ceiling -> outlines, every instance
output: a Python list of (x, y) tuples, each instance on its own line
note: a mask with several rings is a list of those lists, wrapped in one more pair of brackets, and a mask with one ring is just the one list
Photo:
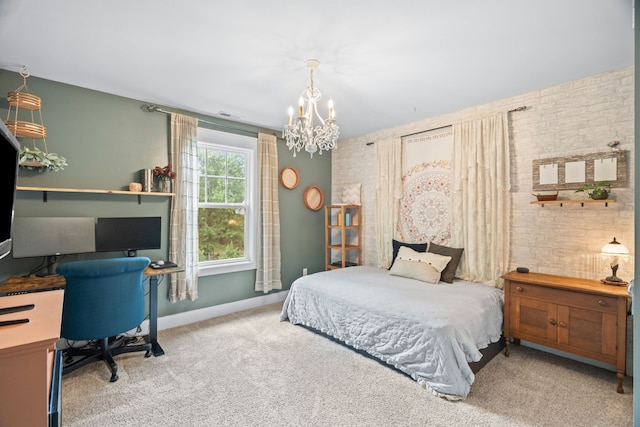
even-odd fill
[(99, 1), (75, 0), (0, 0), (0, 68), (15, 71), (24, 65), (33, 76), (213, 116), (229, 115), (234, 120), (281, 130), (287, 119), (287, 107), (294, 105), (310, 81), (305, 59), (316, 58), (321, 62), (314, 76), (315, 86), (324, 94), (319, 106), (324, 117), (327, 113), (325, 101), (332, 96), (342, 138), (347, 138), (582, 78), (633, 64), (632, 0), (547, 0), (525, 1), (503, 0), (394, 0), (323, 0), (235, 0), (231, 1), (183, 0), (121, 0)]

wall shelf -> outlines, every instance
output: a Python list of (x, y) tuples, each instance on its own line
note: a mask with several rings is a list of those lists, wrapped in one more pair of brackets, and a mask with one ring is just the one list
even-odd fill
[(159, 196), (163, 197), (174, 196), (176, 193), (156, 192), (135, 192), (123, 190), (114, 190), (92, 189), (57, 188), (49, 187), (39, 187), (17, 186), (16, 189), (20, 191), (33, 191), (42, 192), (43, 202), (47, 203), (48, 193), (51, 192), (76, 193), (105, 194), (132, 195), (136, 195), (138, 199), (138, 204), (141, 204), (141, 196)]
[(542, 201), (533, 201), (529, 203), (534, 204), (541, 205), (543, 208), (545, 204), (554, 205), (560, 205), (561, 207), (565, 204), (580, 204), (584, 207), (585, 204), (603, 204), (607, 207), (609, 203), (616, 203), (616, 199), (608, 199), (600, 200), (587, 199), (583, 200), (564, 200)]

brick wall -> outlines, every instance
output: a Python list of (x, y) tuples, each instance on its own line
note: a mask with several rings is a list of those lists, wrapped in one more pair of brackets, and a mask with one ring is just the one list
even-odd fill
[[(374, 236), (375, 158), (375, 146), (366, 144), (379, 140), (406, 135), (481, 117), (526, 105), (528, 110), (511, 113), (512, 201), (512, 215), (510, 253), (510, 269), (520, 266), (527, 266), (533, 271), (579, 277), (600, 278), (610, 274), (610, 267), (599, 255), (600, 248), (615, 237), (633, 252), (634, 242), (634, 198), (633, 177), (635, 172), (634, 157), (634, 67), (620, 69), (509, 98), (371, 133), (339, 142), (338, 147), (332, 154), (332, 202), (339, 203), (341, 186), (362, 182), (363, 230), (363, 264), (375, 266), (377, 260)], [(562, 207), (554, 205), (532, 205), (532, 162), (536, 159), (588, 154), (610, 150), (605, 144), (613, 140), (620, 140), (622, 150), (628, 150), (628, 187), (614, 188), (610, 197), (616, 201), (608, 206), (571, 204)], [(632, 279), (632, 260), (622, 260), (617, 275), (626, 280)], [(559, 193), (560, 198), (580, 199), (585, 197), (568, 189)]]

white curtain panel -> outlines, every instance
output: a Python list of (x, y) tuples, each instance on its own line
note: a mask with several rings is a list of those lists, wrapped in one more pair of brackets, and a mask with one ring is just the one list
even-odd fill
[(400, 138), (392, 138), (376, 142), (376, 187), (375, 210), (375, 227), (378, 262), (379, 267), (388, 268), (392, 261), (392, 240), (396, 235), (398, 228), (400, 199), (402, 198), (402, 146)]
[(452, 247), (464, 247), (459, 273), (462, 279), (484, 283), (497, 287), (502, 287), (501, 277), (507, 270), (509, 259), (510, 223), (510, 158), (508, 124), (508, 113), (501, 113), (494, 116), (454, 125), (453, 160), (454, 182), (452, 222), (453, 226)]
[(259, 200), (258, 249), (255, 290), (267, 293), (274, 289), (282, 289), (281, 278), (280, 222), (279, 215), (278, 182), (278, 164), (276, 136), (259, 133), (258, 138)]
[(172, 274), (169, 292), (169, 298), (172, 303), (178, 301), (187, 299), (194, 300), (198, 298), (198, 208), (198, 171), (199, 165), (197, 155), (197, 119), (188, 116), (177, 114), (171, 114), (171, 162), (177, 175), (174, 184), (175, 195), (171, 208), (169, 258), (174, 262), (185, 269), (184, 273)]

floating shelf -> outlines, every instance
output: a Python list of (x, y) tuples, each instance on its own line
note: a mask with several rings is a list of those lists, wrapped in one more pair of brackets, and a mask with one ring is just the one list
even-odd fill
[(163, 197), (174, 196), (176, 193), (158, 192), (135, 192), (123, 190), (114, 190), (92, 189), (57, 188), (47, 187), (39, 187), (17, 186), (17, 190), (22, 191), (35, 191), (42, 192), (43, 202), (47, 203), (47, 198), (48, 192), (78, 193), (105, 194), (132, 195), (136, 195), (138, 198), (138, 204), (141, 204), (141, 196), (159, 196)]
[(583, 200), (565, 200), (543, 201), (533, 201), (529, 204), (535, 204), (543, 206), (546, 204), (553, 205), (560, 205), (561, 207), (565, 204), (580, 204), (582, 207), (586, 204), (603, 204), (607, 207), (609, 203), (616, 203), (616, 199), (608, 199), (600, 200), (587, 199)]

